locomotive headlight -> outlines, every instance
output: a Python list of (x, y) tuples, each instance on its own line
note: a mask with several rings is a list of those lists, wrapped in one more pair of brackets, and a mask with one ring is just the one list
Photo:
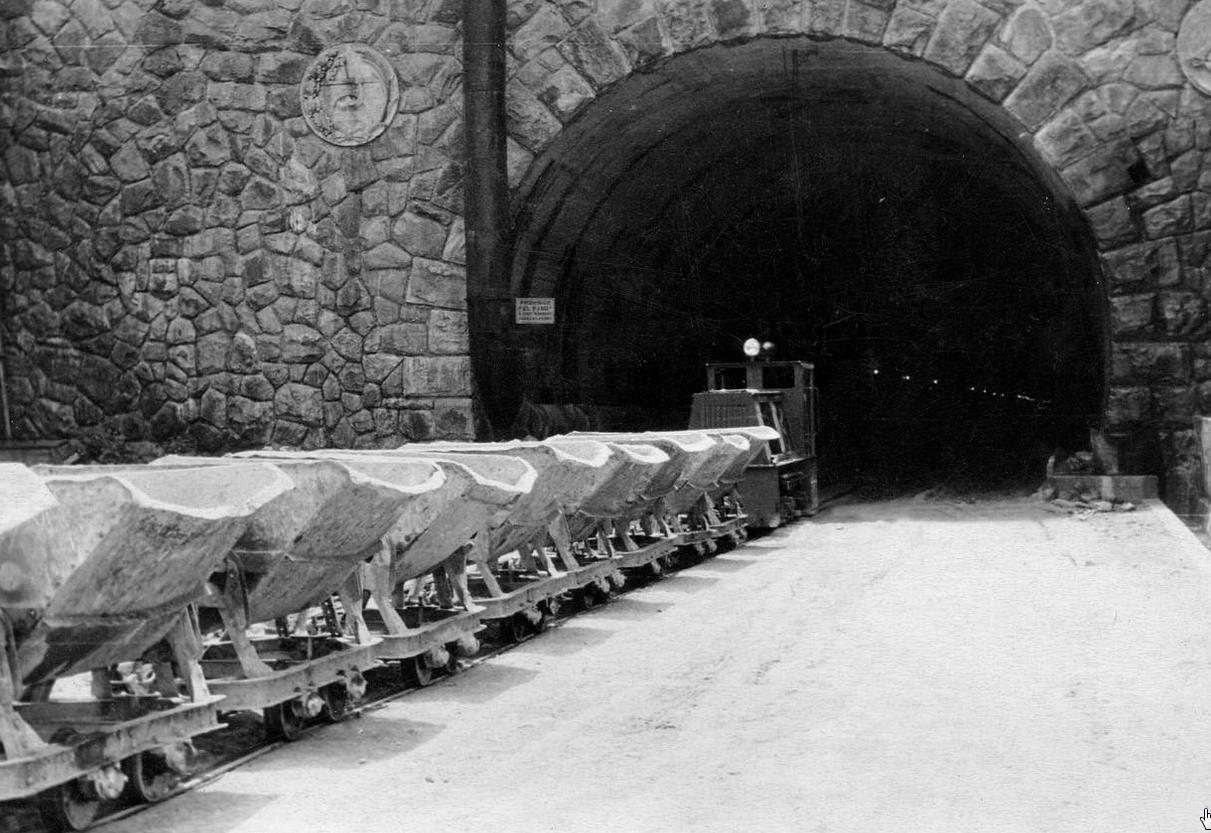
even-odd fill
[(743, 345), (743, 351), (746, 356), (750, 358), (757, 358), (761, 351), (761, 343), (755, 338), (748, 338)]

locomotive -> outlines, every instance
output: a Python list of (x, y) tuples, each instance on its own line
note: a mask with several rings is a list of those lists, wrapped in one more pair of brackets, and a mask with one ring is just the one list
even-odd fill
[(818, 393), (814, 383), (814, 365), (803, 361), (759, 361), (754, 359), (743, 363), (715, 363), (706, 365), (706, 390), (693, 395), (690, 430), (734, 429), (749, 426), (765, 426), (777, 432), (777, 438), (768, 440), (749, 466), (738, 490), (750, 528), (773, 528), (793, 519), (814, 513), (819, 505), (816, 446)]

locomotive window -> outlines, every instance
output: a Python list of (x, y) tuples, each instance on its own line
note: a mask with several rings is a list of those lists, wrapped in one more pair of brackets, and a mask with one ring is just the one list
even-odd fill
[(790, 366), (768, 366), (763, 369), (763, 382), (762, 387), (767, 389), (780, 388), (790, 388), (794, 386), (794, 367)]
[[(768, 401), (761, 401), (759, 405), (761, 424), (776, 429), (781, 437), (782, 431), (781, 421), (778, 417), (778, 413), (772, 402)], [(781, 454), (784, 449), (780, 438), (767, 441), (771, 455)]]
[(713, 372), (714, 376), (712, 386), (715, 389), (737, 390), (746, 388), (747, 384), (745, 368), (741, 366), (717, 367)]

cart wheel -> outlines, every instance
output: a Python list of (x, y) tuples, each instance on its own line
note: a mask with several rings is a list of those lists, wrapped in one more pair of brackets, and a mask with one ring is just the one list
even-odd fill
[(529, 635), (531, 628), (530, 623), (524, 614), (519, 611), (508, 618), (504, 627), (504, 633), (507, 641), (514, 643), (520, 642)]
[(305, 718), (298, 714), (292, 701), (269, 706), (263, 710), (267, 735), (272, 739), (278, 739), (288, 741), (293, 741), (300, 735), (305, 723)]
[(580, 589), (581, 599), (581, 605), (584, 610), (590, 610), (597, 607), (608, 599), (608, 594), (602, 591), (598, 585), (594, 584), (589, 584)]
[(99, 798), (89, 798), (84, 793), (77, 778), (72, 781), (58, 785), (39, 794), (37, 799), (38, 809), (44, 824), (49, 831), (82, 831), (87, 829), (97, 817), (101, 802)]
[(416, 656), (400, 660), (400, 667), (403, 678), (407, 685), (415, 687), (425, 687), (431, 684), (434, 675), (432, 670), (426, 662), (423, 655)]
[(505, 640), (503, 624), (501, 620), (489, 620), (486, 624), (485, 629), (482, 636), (484, 641), (496, 644), (502, 644)]
[(592, 609), (597, 606), (596, 598), (589, 592), (587, 588), (580, 588), (574, 591), (574, 599), (579, 609), (583, 611), (587, 611)]
[(148, 751), (129, 757), (122, 762), (122, 768), (128, 779), (125, 791), (127, 798), (135, 802), (153, 803), (164, 799), (174, 792), (180, 783), (180, 775), (168, 767), (165, 756), (154, 751)]
[(445, 672), (447, 676), (452, 676), (456, 674), (461, 670), (459, 664), (459, 644), (456, 640), (446, 644), (446, 649), (449, 654), (449, 659), (445, 668)]
[(349, 696), (348, 691), (344, 683), (336, 682), (322, 687), (320, 692), (324, 702), (324, 708), (323, 712), (325, 719), (333, 723), (340, 722), (349, 714)]

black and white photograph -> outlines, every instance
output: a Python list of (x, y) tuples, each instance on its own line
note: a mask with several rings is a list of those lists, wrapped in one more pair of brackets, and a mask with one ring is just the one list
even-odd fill
[(1211, 830), (1211, 0), (0, 0), (0, 833), (382, 833), (444, 829), (501, 833), (927, 833)]

